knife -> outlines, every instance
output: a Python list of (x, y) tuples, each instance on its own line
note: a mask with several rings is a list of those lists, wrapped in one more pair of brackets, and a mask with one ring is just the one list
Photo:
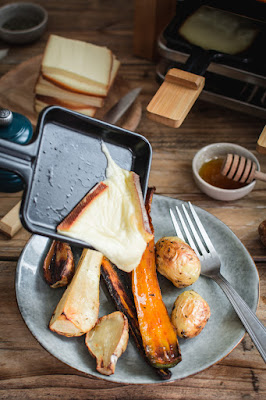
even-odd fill
[(139, 94), (141, 92), (142, 88), (135, 88), (129, 92), (124, 96), (106, 113), (103, 118), (103, 121), (111, 124), (115, 124), (122, 116), (128, 109), (133, 103)]

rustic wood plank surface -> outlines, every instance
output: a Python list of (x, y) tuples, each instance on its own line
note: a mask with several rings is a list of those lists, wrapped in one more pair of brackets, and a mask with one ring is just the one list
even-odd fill
[[(201, 193), (194, 183), (191, 168), (192, 159), (197, 150), (205, 145), (216, 142), (230, 142), (239, 144), (251, 150), (259, 159), (262, 171), (266, 171), (266, 156), (256, 154), (256, 142), (265, 124), (264, 120), (198, 100), (181, 127), (174, 129), (157, 124), (146, 117), (145, 108), (158, 88), (155, 78), (155, 63), (133, 56), (133, 25), (134, 3), (121, 0), (101, 0), (57, 2), (50, 0), (38, 0), (48, 10), (49, 16), (48, 29), (41, 39), (35, 43), (23, 46), (8, 45), (0, 41), (0, 48), (10, 47), (8, 54), (0, 63), (0, 77), (24, 61), (42, 53), (49, 34), (53, 33), (68, 37), (84, 40), (107, 46), (112, 49), (122, 63), (119, 74), (132, 87), (142, 86), (142, 91), (139, 97), (143, 111), (142, 118), (137, 130), (149, 140), (153, 149), (153, 157), (149, 185), (156, 185), (157, 193), (180, 199), (189, 200), (213, 214), (229, 226), (247, 248), (256, 263), (260, 277), (260, 301), (257, 314), (265, 325), (266, 319), (266, 249), (259, 240), (257, 229), (260, 222), (266, 218), (266, 187), (264, 182), (257, 182), (254, 191), (241, 200), (226, 203), (213, 200)], [(247, 334), (243, 340), (225, 359), (203, 372), (179, 381), (146, 386), (122, 385), (96, 379), (74, 370), (56, 359), (44, 350), (28, 330), (21, 317), (17, 306), (14, 287), (16, 266), (19, 255), (30, 237), (29, 233), (22, 229), (10, 240), (0, 233), (0, 399), (7, 399), (125, 399), (225, 399), (229, 400), (238, 399), (245, 400), (266, 398), (266, 380), (265, 365)], [(6, 194), (0, 192), (0, 217), (6, 214), (21, 198), (21, 193)]]

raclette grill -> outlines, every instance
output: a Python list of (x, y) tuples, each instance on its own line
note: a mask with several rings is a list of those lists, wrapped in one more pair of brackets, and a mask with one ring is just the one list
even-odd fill
[[(172, 68), (177, 68), (205, 76), (205, 86), (201, 95), (201, 99), (242, 111), (250, 113), (259, 117), (265, 118), (266, 114), (266, 59), (265, 54), (266, 32), (266, 4), (253, 0), (248, 0), (239, 6), (239, 2), (219, 1), (197, 1), (191, 2), (185, 1), (177, 1), (176, 14), (162, 33), (158, 39), (158, 47), (160, 58), (157, 68), (157, 77), (161, 83), (164, 79), (167, 71)], [(258, 33), (251, 46), (241, 53), (232, 55), (220, 53), (219, 51), (206, 51), (190, 43), (179, 34), (179, 29), (185, 20), (203, 6), (215, 8), (235, 14), (248, 21), (258, 28)]]

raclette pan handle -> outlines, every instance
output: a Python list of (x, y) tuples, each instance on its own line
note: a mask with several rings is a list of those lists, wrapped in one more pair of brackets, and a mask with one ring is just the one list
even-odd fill
[(194, 47), (183, 68), (185, 71), (190, 72), (197, 75), (203, 76), (212, 61), (220, 56), (220, 55), (221, 54), (211, 50), (205, 50), (199, 47)]
[(204, 75), (209, 65), (212, 60), (218, 58), (221, 54), (214, 51), (208, 51), (195, 46), (191, 54), (188, 58), (182, 70), (177, 68), (173, 68), (168, 70), (163, 83), (150, 102), (147, 107), (147, 115), (150, 119), (168, 126), (176, 128), (180, 127), (204, 87), (205, 81)]
[(32, 175), (32, 163), (36, 156), (37, 152), (37, 146), (36, 141), (28, 145), (22, 145), (2, 139), (0, 139), (0, 168), (19, 174), (24, 180), (27, 184), (31, 181)]

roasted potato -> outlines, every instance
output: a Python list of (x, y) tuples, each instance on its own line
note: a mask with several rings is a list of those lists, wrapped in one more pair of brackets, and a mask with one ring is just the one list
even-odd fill
[(198, 293), (193, 290), (188, 290), (179, 295), (176, 300), (173, 307), (171, 315), (171, 319), (172, 323), (176, 329), (177, 335), (182, 338), (192, 338), (198, 335), (202, 330), (205, 326), (210, 317), (210, 309), (208, 304)]
[(44, 261), (43, 268), (44, 278), (51, 288), (63, 287), (69, 284), (74, 276), (75, 268), (73, 254), (70, 246), (66, 243), (54, 240), (52, 243)]
[(156, 244), (156, 263), (157, 269), (160, 273), (171, 281), (177, 288), (183, 288), (192, 284), (199, 278), (201, 270), (200, 262), (196, 254), (192, 248), (181, 239), (177, 237), (162, 237)]

